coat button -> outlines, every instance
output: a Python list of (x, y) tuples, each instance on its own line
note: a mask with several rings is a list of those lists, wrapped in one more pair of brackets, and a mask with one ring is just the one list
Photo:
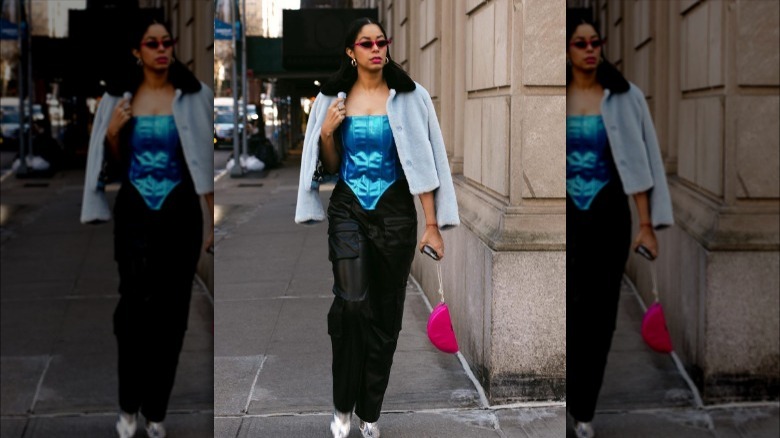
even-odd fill
[(399, 131), (402, 131), (403, 129), (403, 127), (399, 125), (395, 128)]
[(410, 160), (406, 160), (405, 163), (408, 166), (412, 166), (412, 162)]

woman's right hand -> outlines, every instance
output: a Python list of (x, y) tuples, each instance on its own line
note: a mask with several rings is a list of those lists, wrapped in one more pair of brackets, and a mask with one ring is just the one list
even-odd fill
[(107, 130), (106, 136), (110, 143), (114, 143), (118, 139), (119, 133), (124, 126), (132, 117), (132, 112), (129, 103), (129, 98), (122, 98), (117, 104), (113, 111)]
[(346, 110), (344, 104), (345, 99), (341, 98), (337, 98), (329, 107), (326, 114), (326, 117), (322, 125), (321, 131), (321, 135), (325, 137), (331, 137), (333, 133), (340, 125), (346, 116)]

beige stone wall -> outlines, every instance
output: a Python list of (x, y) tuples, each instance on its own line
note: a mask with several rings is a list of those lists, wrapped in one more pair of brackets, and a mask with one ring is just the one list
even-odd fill
[[(702, 390), (706, 401), (777, 396), (767, 389), (777, 384), (780, 373), (779, 323), (780, 303), (779, 256), (780, 186), (780, 52), (776, 43), (780, 38), (780, 3), (759, 1), (684, 0), (665, 2), (639, 2), (631, 0), (605, 0), (592, 2), (608, 39), (607, 54), (647, 95), (667, 168), (677, 226), (659, 233), (662, 256), (658, 263), (660, 287), (676, 349)], [(647, 267), (632, 256), (628, 271), (637, 281), (646, 301), (650, 301)]]
[[(444, 234), (447, 255), (443, 263), (445, 289), (462, 352), (495, 401), (565, 398), (565, 85), (564, 66), (565, 2), (544, 0), (387, 0), (378, 2), (380, 19), (394, 41), (391, 47), (393, 58), (430, 92), (441, 125), (456, 186), (462, 226)], [(432, 301), (436, 300), (437, 281), (433, 262), (418, 256), (412, 270)]]
[(207, 84), (212, 84), (214, 79), (213, 67), (214, 48), (213, 41), (213, 32), (203, 32), (203, 29), (213, 29), (214, 12), (214, 3), (209, 1), (171, 0), (166, 6), (167, 19), (171, 22), (172, 31), (178, 39), (176, 50), (179, 60), (192, 69), (198, 79)]

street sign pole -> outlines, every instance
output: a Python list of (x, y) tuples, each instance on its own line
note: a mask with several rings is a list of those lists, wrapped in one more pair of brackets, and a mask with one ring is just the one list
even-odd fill
[(237, 88), (238, 84), (237, 77), (236, 34), (236, 0), (229, 0), (231, 13), (230, 21), (232, 28), (232, 33), (231, 70), (231, 89), (233, 100), (233, 119), (234, 124), (233, 135), (233, 148), (234, 164), (230, 172), (231, 177), (240, 177), (243, 173), (243, 169), (241, 165), (241, 160), (239, 143), (238, 106), (238, 97)]
[(27, 137), (27, 142), (28, 146), (27, 151), (28, 155), (32, 157), (33, 153), (33, 138), (34, 128), (33, 124), (34, 118), (33, 110), (34, 86), (32, 72), (32, 52), (31, 48), (32, 44), (32, 0), (28, 0), (28, 5), (29, 5), (25, 29), (26, 30), (27, 46), (26, 54), (27, 62), (27, 87), (29, 118), (29, 134)]
[(249, 122), (247, 109), (248, 101), (247, 61), (246, 48), (246, 31), (247, 27), (246, 8), (246, 0), (242, 0), (242, 10), (241, 19), (242, 23), (241, 27), (242, 43), (242, 88), (243, 102), (244, 128), (242, 134), (242, 156), (248, 156), (248, 142), (247, 138), (248, 132), (248, 124)]
[(18, 64), (17, 86), (17, 90), (19, 98), (19, 134), (18, 138), (19, 144), (19, 154), (20, 166), (17, 171), (17, 176), (26, 174), (28, 172), (26, 160), (25, 147), (24, 122), (24, 81), (25, 79), (23, 66), (25, 58), (24, 35), (25, 26), (22, 20), (22, 9), (24, 6), (24, 0), (19, 0), (17, 5), (17, 14), (18, 38), (20, 53)]

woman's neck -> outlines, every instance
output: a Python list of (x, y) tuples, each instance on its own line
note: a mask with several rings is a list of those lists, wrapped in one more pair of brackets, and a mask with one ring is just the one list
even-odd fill
[(369, 73), (365, 72), (360, 72), (356, 81), (354, 85), (366, 92), (371, 93), (380, 90), (386, 86), (385, 81), (382, 74), (382, 70), (381, 71)]
[(572, 80), (570, 86), (577, 89), (588, 90), (600, 86), (597, 80), (596, 69), (590, 72), (586, 72), (576, 69), (572, 69)]
[(158, 90), (171, 86), (168, 80), (169, 76), (169, 70), (167, 69), (160, 72), (146, 69), (144, 71), (144, 79), (142, 85), (146, 88), (153, 90)]

